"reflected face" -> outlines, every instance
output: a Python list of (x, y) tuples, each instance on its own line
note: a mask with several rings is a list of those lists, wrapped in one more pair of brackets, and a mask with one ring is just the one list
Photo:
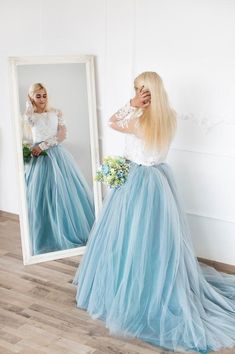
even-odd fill
[(35, 104), (38, 111), (43, 111), (45, 109), (47, 102), (47, 94), (44, 89), (41, 89), (37, 91), (33, 94), (33, 98), (34, 104)]

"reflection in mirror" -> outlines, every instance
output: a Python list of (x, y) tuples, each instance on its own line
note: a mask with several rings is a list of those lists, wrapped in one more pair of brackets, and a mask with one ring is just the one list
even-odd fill
[(89, 95), (86, 63), (47, 63), (27, 65), (17, 65), (15, 74), (17, 78), (17, 94), (20, 113), (17, 117), (20, 121), (20, 138), (22, 150), (25, 198), (27, 208), (28, 234), (28, 241), (30, 257), (54, 252), (73, 249), (86, 245), (90, 231), (95, 220), (94, 183), (94, 166), (92, 166), (92, 151), (91, 130), (97, 128), (90, 126), (92, 121), (89, 115)]
[(94, 221), (94, 205), (90, 189), (73, 157), (66, 148), (62, 144), (66, 137), (67, 130), (61, 110), (56, 109), (49, 104), (47, 90), (43, 84), (39, 83), (34, 83), (29, 89), (24, 116), (23, 144), (24, 148), (25, 175), (29, 220), (29, 224), (33, 255), (66, 249), (85, 245), (88, 239), (89, 233)]

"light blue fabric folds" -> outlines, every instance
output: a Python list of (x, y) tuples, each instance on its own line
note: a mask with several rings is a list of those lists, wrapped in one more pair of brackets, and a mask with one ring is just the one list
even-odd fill
[(135, 337), (168, 350), (177, 351), (195, 351), (204, 353), (224, 347), (231, 347), (235, 345), (235, 276), (217, 272), (216, 270), (197, 261), (192, 244), (190, 232), (182, 201), (178, 193), (172, 170), (166, 162), (155, 166), (145, 166), (132, 163), (127, 181), (121, 188), (111, 191), (106, 199), (100, 217), (94, 225), (89, 238), (85, 254), (73, 282), (77, 287), (76, 301), (79, 308), (86, 309), (92, 317), (103, 319), (111, 334)]
[(86, 245), (91, 228), (94, 222), (95, 216), (92, 194), (84, 178), (78, 168), (71, 154), (62, 146), (59, 145), (47, 150), (47, 155), (32, 158), (30, 162), (26, 167), (25, 172), (30, 234), (32, 245), (32, 249), (33, 255), (72, 248), (84, 245)]

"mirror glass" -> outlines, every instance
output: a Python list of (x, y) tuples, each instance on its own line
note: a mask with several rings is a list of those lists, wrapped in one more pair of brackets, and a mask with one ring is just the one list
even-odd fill
[(18, 139), (21, 151), (18, 155), (22, 160), (23, 188), (25, 204), (25, 216), (27, 223), (22, 229), (24, 239), (22, 245), (29, 257), (40, 256), (46, 254), (57, 253), (56, 258), (59, 258), (59, 254), (66, 255), (65, 250), (85, 248), (97, 211), (97, 192), (94, 180), (95, 169), (99, 162), (94, 160), (97, 134), (97, 124), (95, 115), (91, 116), (94, 111), (94, 102), (92, 102), (92, 93), (88, 86), (90, 78), (87, 63), (85, 59), (84, 62), (36, 63), (15, 63), (14, 82), (16, 94), (16, 102), (18, 114)]

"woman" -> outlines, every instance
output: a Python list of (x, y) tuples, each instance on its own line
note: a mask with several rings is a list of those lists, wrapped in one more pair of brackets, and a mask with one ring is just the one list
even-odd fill
[(27, 107), (25, 114), (25, 124), (30, 128), (32, 136), (32, 153), (34, 157), (31, 159), (30, 163), (26, 165), (25, 175), (26, 179), (29, 222), (30, 233), (32, 242), (32, 251), (33, 255), (72, 248), (85, 245), (87, 241), (89, 233), (94, 221), (94, 209), (92, 196), (87, 184), (70, 153), (61, 145), (66, 136), (66, 126), (61, 111), (49, 107), (48, 100), (47, 91), (44, 85), (40, 83), (35, 83), (29, 88)]
[(110, 127), (126, 134), (125, 156), (130, 162), (130, 170), (126, 183), (118, 189), (112, 191), (106, 199), (102, 212), (91, 233), (83, 260), (74, 278), (74, 284), (78, 285), (76, 300), (78, 307), (85, 309), (95, 318), (103, 319), (112, 334), (136, 337), (165, 349), (175, 351), (196, 351), (204, 353), (224, 347), (231, 347), (235, 345), (235, 276), (217, 272), (215, 269), (198, 262), (194, 254), (190, 231), (170, 166), (164, 161), (176, 129), (176, 114), (169, 104), (161, 77), (155, 72), (144, 72), (134, 80), (136, 95), (130, 102), (110, 118)]

